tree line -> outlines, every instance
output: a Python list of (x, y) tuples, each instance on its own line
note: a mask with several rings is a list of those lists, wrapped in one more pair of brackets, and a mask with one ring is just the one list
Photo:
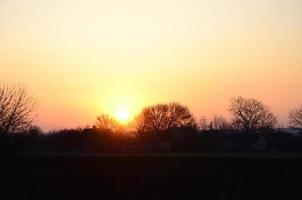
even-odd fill
[[(0, 156), (12, 153), (26, 146), (35, 149), (37, 153), (43, 150), (47, 151), (80, 152), (121, 152), (122, 148), (133, 143), (137, 143), (136, 148), (140, 149), (140, 145), (145, 145), (144, 148), (151, 148), (145, 144), (159, 145), (165, 142), (172, 144), (172, 150), (184, 150), (205, 151), (221, 148), (221, 138), (212, 138), (213, 133), (230, 133), (234, 132), (247, 133), (253, 133), (258, 130), (265, 130), (264, 133), (270, 133), (277, 125), (277, 118), (268, 106), (259, 100), (252, 98), (236, 97), (232, 98), (228, 109), (232, 118), (228, 120), (221, 115), (215, 115), (210, 119), (202, 117), (197, 121), (187, 106), (181, 104), (176, 102), (155, 104), (156, 105), (146, 106), (133, 121), (128, 125), (135, 137), (124, 134), (129, 130), (123, 125), (119, 124), (117, 120), (111, 116), (106, 114), (102, 114), (98, 116), (94, 128), (84, 128), (53, 131), (48, 134), (44, 134), (40, 127), (33, 125), (37, 110), (37, 104), (32, 96), (23, 85), (17, 84), (12, 85), (0, 84)], [(293, 109), (289, 113), (289, 127), (302, 128), (302, 104), (301, 107)], [(293, 145), (295, 141), (285, 138), (292, 138), (283, 135), (288, 144)], [(175, 135), (174, 132), (182, 134)], [(232, 135), (227, 139), (232, 139)]]
[[(222, 115), (215, 115), (212, 119), (208, 120), (203, 116), (197, 121), (187, 106), (175, 102), (169, 103), (162, 103), (145, 107), (137, 117), (133, 121), (132, 125), (136, 130), (137, 134), (153, 131), (161, 132), (165, 132), (174, 128), (185, 127), (190, 127), (202, 130), (217, 130), (238, 129), (248, 131), (262, 129), (276, 128), (277, 122), (277, 118), (268, 106), (261, 101), (254, 98), (236, 97), (232, 98), (228, 109), (232, 117), (230, 121), (226, 120)], [(36, 132), (40, 129), (32, 124), (36, 115), (37, 105), (33, 97), (26, 89), (23, 85), (18, 84), (10, 85), (1, 83), (0, 86), (0, 138), (5, 135), (31, 131)], [(123, 126), (118, 123), (114, 118), (106, 114), (101, 114), (97, 119), (96, 127), (113, 131), (114, 132), (123, 130)], [(289, 113), (289, 127), (302, 128), (302, 105), (298, 108), (292, 109)]]
[[(272, 129), (277, 127), (277, 118), (271, 110), (269, 106), (266, 105), (261, 101), (254, 98), (245, 98), (240, 96), (232, 98), (229, 109), (228, 109), (232, 117), (230, 121), (221, 115), (216, 115), (211, 119), (207, 120), (205, 117), (201, 117), (197, 121), (187, 106), (175, 102), (163, 104), (163, 103), (153, 105), (145, 107), (141, 112), (134, 120), (134, 127), (136, 130), (137, 134), (141, 134), (145, 132), (155, 131), (156, 132), (165, 132), (172, 129), (182, 127), (189, 127), (201, 130), (227, 130), (234, 129), (246, 131), (251, 131), (265, 129)], [(108, 115), (100, 115), (97, 119), (97, 127), (114, 131), (118, 130), (117, 126), (119, 126), (118, 122)], [(289, 114), (289, 127), (296, 128), (302, 128), (302, 104), (301, 107), (291, 110)]]

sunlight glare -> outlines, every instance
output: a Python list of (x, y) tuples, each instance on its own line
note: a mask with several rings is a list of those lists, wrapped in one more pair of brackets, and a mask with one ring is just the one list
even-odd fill
[(123, 108), (119, 108), (119, 110), (118, 108), (115, 114), (116, 119), (121, 123), (127, 123), (129, 121), (130, 115), (129, 111), (127, 109)]

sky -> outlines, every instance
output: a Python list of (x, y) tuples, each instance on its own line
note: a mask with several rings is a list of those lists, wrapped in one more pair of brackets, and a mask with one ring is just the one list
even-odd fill
[(280, 124), (287, 125), (287, 117), (289, 110), (302, 104), (302, 0), (296, 0), (133, 0), (0, 0), (0, 81), (7, 83), (24, 83), (38, 102), (38, 114), (35, 122), (45, 130), (92, 125), (101, 113), (114, 114), (117, 110), (126, 109), (133, 115), (139, 112), (144, 106), (156, 103), (175, 101), (188, 106), (196, 118), (203, 116), (210, 117), (216, 114), (221, 114), (229, 118), (228, 108), (232, 97), (239, 96), (256, 98), (269, 105), (278, 118)]

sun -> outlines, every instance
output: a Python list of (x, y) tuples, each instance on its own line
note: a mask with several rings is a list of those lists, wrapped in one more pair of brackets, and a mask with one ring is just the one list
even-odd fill
[(117, 109), (115, 113), (115, 117), (120, 123), (124, 124), (128, 122), (129, 122), (130, 117), (130, 113), (128, 109), (124, 108), (121, 108)]

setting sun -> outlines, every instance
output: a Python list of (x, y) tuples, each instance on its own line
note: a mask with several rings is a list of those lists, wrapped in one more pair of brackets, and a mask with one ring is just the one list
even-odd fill
[(117, 109), (117, 110), (115, 114), (115, 118), (121, 123), (127, 123), (129, 121), (130, 117), (130, 115), (129, 110), (128, 110), (124, 108), (121, 108)]
[(6, 171), (0, 175), (0, 199), (59, 199), (82, 200), (84, 196), (93, 199), (223, 199), (302, 199), (302, 0), (76, 0), (0, 0), (0, 168)]
[(120, 121), (131, 121), (145, 106), (160, 102), (180, 102), (188, 106), (197, 119), (200, 115), (210, 118), (214, 112), (229, 117), (228, 106), (231, 98), (235, 96), (254, 97), (262, 100), (270, 106), (278, 118), (280, 123), (286, 126), (288, 122), (288, 111), (292, 108), (300, 105), (302, 91), (302, 61), (301, 57), (302, 47), (302, 0), (281, 1), (265, 0), (248, 1), (244, 0), (225, 0), (215, 1), (207, 0), (167, 1), (153, 0), (105, 1), (88, 0), (84, 1), (52, 0), (33, 1), (7, 0), (0, 0), (0, 80), (5, 83), (14, 82), (22, 83), (36, 96), (39, 106), (36, 122), (45, 130), (78, 127), (84, 127), (94, 121), (96, 116), (106, 113)]

